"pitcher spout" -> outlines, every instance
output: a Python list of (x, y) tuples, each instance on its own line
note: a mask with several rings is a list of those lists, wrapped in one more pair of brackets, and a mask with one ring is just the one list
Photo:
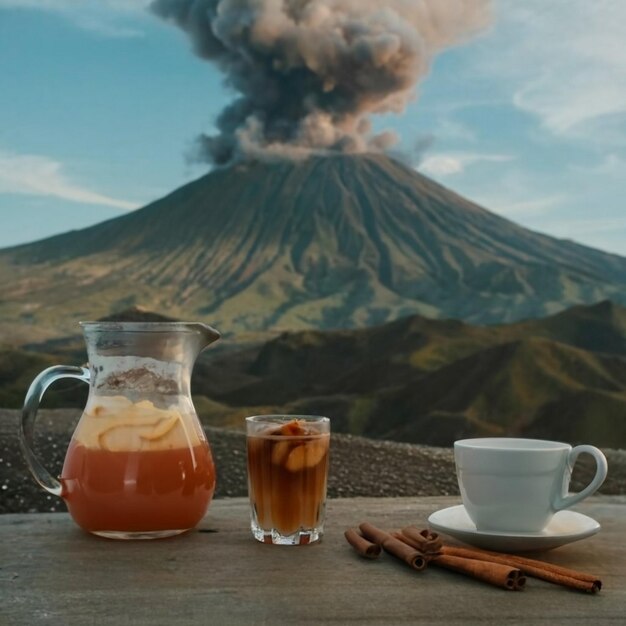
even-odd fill
[(221, 335), (217, 330), (207, 324), (196, 322), (184, 323), (187, 328), (198, 333), (199, 337), (198, 350), (198, 354), (214, 342), (220, 339)]

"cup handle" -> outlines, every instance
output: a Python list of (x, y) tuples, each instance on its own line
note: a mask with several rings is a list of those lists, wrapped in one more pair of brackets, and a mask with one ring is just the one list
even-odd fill
[(88, 383), (90, 382), (90, 373), (87, 368), (70, 366), (53, 366), (40, 373), (32, 382), (26, 395), (20, 423), (19, 438), (20, 447), (30, 470), (36, 480), (45, 490), (54, 495), (62, 496), (62, 484), (48, 472), (34, 454), (32, 449), (35, 418), (42, 398), (48, 387), (54, 382), (62, 378), (73, 378)]
[(581, 501), (594, 493), (603, 483), (607, 475), (608, 467), (606, 458), (602, 452), (596, 447), (588, 445), (579, 445), (570, 450), (566, 470), (566, 477), (564, 481), (564, 491), (566, 494), (572, 470), (579, 455), (583, 453), (587, 453), (594, 457), (596, 464), (596, 473), (593, 479), (588, 486), (578, 493), (569, 495), (560, 494), (556, 498), (553, 506), (555, 511), (566, 509)]

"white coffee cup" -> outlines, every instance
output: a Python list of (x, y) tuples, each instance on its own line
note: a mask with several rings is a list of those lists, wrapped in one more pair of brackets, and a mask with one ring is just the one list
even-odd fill
[[(454, 447), (458, 481), (465, 509), (479, 531), (512, 532), (538, 532), (546, 527), (556, 512), (570, 507), (591, 495), (600, 487), (607, 475), (607, 461), (601, 450), (589, 445), (571, 446), (565, 443), (528, 439), (502, 438), (482, 438), (456, 441)], [(593, 456), (596, 462), (596, 473), (590, 484), (578, 494), (568, 495), (571, 472), (577, 458), (583, 452)]]

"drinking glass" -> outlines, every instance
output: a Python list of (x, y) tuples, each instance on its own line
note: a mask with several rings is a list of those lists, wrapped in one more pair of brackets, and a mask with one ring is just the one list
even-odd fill
[(284, 545), (302, 545), (319, 541), (323, 534), (329, 455), (330, 421), (327, 417), (300, 415), (266, 415), (246, 417), (248, 470), (248, 483), (251, 508), (251, 529), (254, 536), (260, 542)]

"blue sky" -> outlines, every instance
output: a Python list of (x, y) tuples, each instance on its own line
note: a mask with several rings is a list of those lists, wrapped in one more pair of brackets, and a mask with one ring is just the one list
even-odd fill
[[(140, 207), (207, 171), (207, 166), (191, 165), (185, 159), (196, 135), (211, 130), (214, 118), (230, 97), (217, 70), (193, 55), (183, 34), (145, 11), (146, 0), (0, 0), (0, 247), (18, 244), (101, 221)], [(619, 0), (524, 0), (495, 0), (492, 27), (480, 36), (437, 57), (405, 113), (375, 120), (376, 129), (395, 128), (408, 151), (415, 142), (433, 140), (418, 166), (422, 172), (489, 209), (533, 229), (626, 256), (626, 46), (622, 32), (626, 19), (626, 2)]]

